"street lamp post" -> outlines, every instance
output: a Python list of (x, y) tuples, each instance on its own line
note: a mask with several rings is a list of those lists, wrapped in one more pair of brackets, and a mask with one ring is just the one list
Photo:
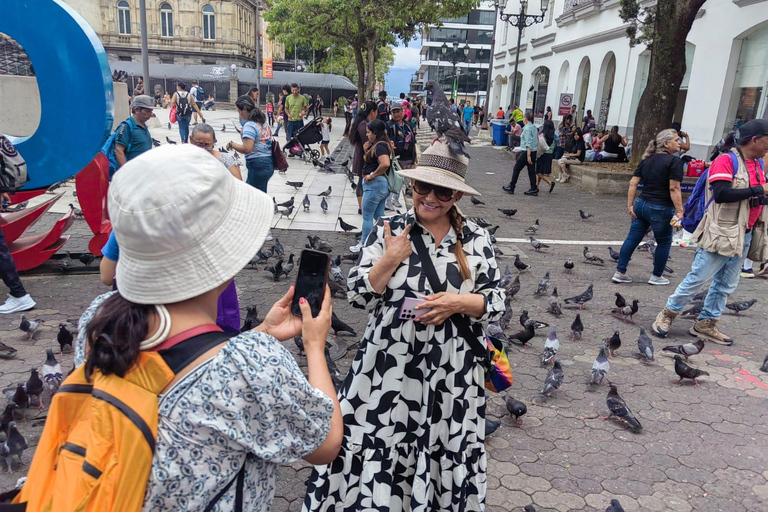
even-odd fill
[(500, 19), (518, 29), (518, 35), (516, 52), (515, 67), (513, 77), (513, 92), (511, 102), (516, 103), (515, 99), (518, 93), (517, 86), (517, 81), (522, 32), (527, 27), (539, 23), (543, 21), (549, 4), (549, 0), (541, 0), (541, 15), (526, 14), (528, 4), (528, 0), (521, 0), (519, 13), (515, 14), (509, 14), (504, 12), (507, 5), (507, 0), (497, 0), (496, 7), (499, 11)]
[(476, 99), (475, 103), (479, 108), (480, 104), (480, 71), (478, 68), (475, 73), (477, 86)]
[[(459, 52), (459, 43), (455, 39), (452, 43), (452, 51), (447, 59), (451, 62), (453, 69), (453, 77), (451, 97), (455, 99), (457, 84), (457, 80), (456, 67), (463, 54), (464, 60), (468, 62), (467, 58), (471, 49), (470, 48), (467, 42)], [(443, 56), (447, 56), (448, 46), (445, 42), (441, 47), (441, 52)]]

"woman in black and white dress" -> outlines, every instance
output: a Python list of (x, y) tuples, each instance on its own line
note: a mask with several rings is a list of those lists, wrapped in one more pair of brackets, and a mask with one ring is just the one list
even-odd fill
[[(370, 310), (369, 322), (357, 356), (339, 394), (344, 422), (344, 440), (338, 459), (326, 466), (316, 466), (309, 480), (303, 511), (345, 511), (372, 510), (387, 511), (484, 510), (486, 482), (484, 371), (476, 359), (469, 342), (458, 334), (456, 325), (447, 319), (454, 313), (465, 314), (472, 323), (497, 320), (504, 312), (504, 292), (497, 286), (500, 276), (488, 232), (462, 217), (454, 205), (465, 194), (479, 194), (464, 182), (468, 159), (454, 155), (445, 144), (438, 142), (424, 152), (417, 168), (400, 171), (403, 176), (412, 180), (414, 208), (405, 214), (380, 219), (362, 251), (360, 264), (351, 270), (348, 281), (349, 299), (353, 306)], [(431, 256), (438, 279), (447, 291), (434, 293), (412, 242), (420, 236)], [(398, 319), (405, 298), (423, 298), (429, 311), (415, 321)]]

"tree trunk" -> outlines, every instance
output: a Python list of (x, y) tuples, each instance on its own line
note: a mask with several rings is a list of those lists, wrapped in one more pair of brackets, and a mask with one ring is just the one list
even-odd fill
[(654, 30), (655, 35), (652, 43), (648, 81), (638, 104), (633, 134), (631, 164), (638, 165), (647, 146), (661, 130), (669, 128), (674, 115), (679, 90), (686, 71), (685, 56), (685, 42), (698, 11), (706, 0), (657, 0)]
[(356, 66), (358, 75), (357, 80), (358, 93), (359, 97), (358, 101), (363, 102), (367, 100), (365, 93), (365, 70), (366, 66), (361, 47), (356, 45), (353, 48)]
[(366, 99), (372, 98), (376, 81), (375, 71), (376, 55), (376, 46), (379, 41), (374, 38), (368, 41), (366, 53), (367, 61), (367, 65), (365, 81), (365, 89)]

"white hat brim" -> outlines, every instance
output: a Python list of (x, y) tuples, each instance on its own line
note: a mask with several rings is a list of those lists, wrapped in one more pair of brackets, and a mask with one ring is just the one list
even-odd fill
[(482, 195), (478, 191), (464, 182), (448, 171), (443, 170), (435, 167), (420, 166), (410, 169), (406, 169), (398, 171), (401, 176), (434, 185), (443, 187), (469, 195), (478, 196)]
[[(116, 271), (116, 277), (120, 292), (125, 299), (138, 304), (169, 304), (191, 299), (216, 288), (230, 280), (247, 265), (261, 247), (271, 227), (274, 211), (272, 201), (268, 195), (242, 181), (233, 179), (235, 183), (229, 210), (221, 223), (194, 247), (152, 260), (145, 258), (136, 258), (128, 251), (121, 250)], [(201, 208), (199, 215), (206, 215), (206, 211)]]

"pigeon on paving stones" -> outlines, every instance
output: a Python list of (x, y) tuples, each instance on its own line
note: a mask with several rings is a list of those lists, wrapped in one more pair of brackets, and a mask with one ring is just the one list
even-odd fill
[(449, 103), (444, 92), (435, 81), (430, 80), (425, 84), (424, 89), (432, 93), (432, 103), (427, 111), (427, 119), (430, 126), (434, 128), (438, 135), (437, 140), (444, 135), (447, 140), (448, 144), (452, 152), (457, 155), (463, 155), (469, 158), (470, 156), (467, 152), (464, 143), (472, 141), (469, 137), (461, 128), (458, 113), (454, 111), (452, 107)]
[(548, 312), (552, 314), (557, 317), (560, 317), (562, 314), (562, 304), (558, 296), (557, 287), (554, 287), (552, 294), (550, 296), (549, 301)]
[(651, 338), (646, 334), (645, 330), (641, 325), (640, 330), (639, 337), (637, 341), (638, 347), (641, 357), (643, 357), (647, 360), (652, 361), (654, 360), (654, 349)]
[(338, 296), (344, 298), (342, 297), (346, 297), (347, 292), (347, 288), (341, 284), (333, 280), (328, 280), (328, 285), (330, 289), (332, 297)]
[(535, 336), (535, 331), (533, 327), (533, 321), (529, 320), (523, 330), (519, 331), (516, 333), (508, 336), (508, 340), (522, 345), (524, 348), (527, 347), (527, 343)]
[(524, 233), (527, 234), (535, 234), (539, 231), (540, 227), (539, 221), (540, 220), (536, 219), (533, 225), (527, 228)]
[(508, 341), (500, 322), (492, 322), (488, 324), (486, 333), (489, 337), (498, 339), (502, 341)]
[(531, 505), (526, 505), (524, 508), (524, 512), (536, 512), (536, 509)]
[(609, 246), (608, 249), (609, 255), (614, 261), (618, 261), (620, 256), (618, 252), (616, 252), (613, 248)]
[(41, 398), (44, 388), (44, 383), (40, 378), (36, 369), (32, 369), (30, 376), (26, 383), (25, 387), (27, 394), (32, 402), (32, 397), (35, 397), (37, 400), (40, 408), (44, 408), (44, 406)]
[[(493, 238), (500, 226), (498, 225), (495, 226), (491, 228), (487, 228), (488, 233), (489, 233)], [(494, 241), (495, 243), (495, 240)]]
[(552, 392), (560, 388), (564, 379), (564, 375), (559, 358), (555, 357), (553, 368), (550, 369), (545, 379), (545, 383), (540, 393), (543, 396), (551, 396)]
[(550, 272), (548, 270), (544, 277), (540, 281), (537, 289), (533, 296), (539, 297), (547, 293), (551, 282), (550, 276)]
[(498, 322), (499, 326), (504, 330), (508, 328), (513, 316), (513, 310), (508, 296), (504, 302), (505, 310), (502, 316)]
[(497, 209), (506, 216), (511, 218), (513, 216), (517, 213), (518, 210), (516, 209)]
[(550, 248), (550, 246), (543, 243), (537, 240), (532, 236), (529, 236), (529, 242), (536, 252), (539, 252), (543, 249)]
[(626, 305), (621, 308), (612, 308), (611, 312), (620, 316), (622, 320), (627, 321), (627, 317), (629, 317), (629, 321), (634, 324), (633, 315), (637, 313), (639, 308), (639, 301), (636, 299), (634, 299), (631, 305)]
[(578, 339), (581, 340), (583, 335), (584, 327), (583, 323), (581, 319), (580, 314), (577, 314), (574, 320), (571, 325), (571, 339), (574, 340)]
[(79, 257), (78, 259), (87, 267), (89, 267), (91, 263), (95, 260), (95, 256), (93, 254), (89, 253), (82, 253)]
[(498, 421), (493, 420), (489, 418), (485, 418), (485, 439), (492, 434), (500, 427), (501, 423)]
[(25, 409), (29, 407), (29, 397), (24, 387), (24, 383), (18, 383), (16, 390), (12, 397), (11, 401), (13, 401), (19, 409)]
[(511, 283), (513, 279), (513, 275), (509, 268), (509, 265), (507, 264), (503, 273), (499, 281), (498, 286), (500, 288), (506, 289)]
[(584, 210), (579, 210), (579, 214), (582, 221), (588, 220), (588, 219), (593, 217), (593, 215), (583, 211)]
[(283, 264), (283, 260), (279, 259), (273, 266), (268, 266), (263, 269), (273, 274), (273, 281), (277, 282), (282, 277), (284, 273)]
[(84, 217), (83, 213), (81, 209), (77, 208), (71, 203), (70, 202), (69, 206), (75, 218), (82, 218)]
[(294, 260), (295, 256), (292, 252), (289, 256), (288, 261), (283, 264), (283, 271), (285, 276), (288, 276), (293, 270), (295, 266), (295, 262)]
[(285, 183), (289, 186), (293, 187), (297, 190), (302, 187), (304, 183), (302, 182), (296, 182), (288, 181)]
[[(768, 355), (765, 356), (762, 366), (760, 367), (760, 371), (768, 373)], [(702, 340), (698, 340), (700, 341), (704, 342)]]
[(606, 401), (608, 407), (610, 412), (608, 416), (603, 419), (609, 419), (612, 415), (616, 417), (628, 424), (631, 429), (636, 432), (642, 431), (642, 426), (629, 408), (624, 400), (619, 394), (616, 385), (609, 382), (610, 389)]
[(319, 251), (329, 253), (333, 252), (333, 247), (327, 242), (321, 239), (317, 236), (308, 236), (312, 248)]
[[(282, 203), (277, 204), (277, 207), (289, 208), (293, 206), (294, 206), (295, 198), (291, 197), (289, 200)], [(274, 198), (273, 196), (273, 200), (274, 202)]]
[(325, 197), (323, 197), (321, 201), (321, 208), (323, 212), (323, 213), (327, 213), (329, 206), (327, 202)]
[(528, 310), (523, 310), (520, 316), (520, 323), (522, 327), (526, 327), (529, 320), (531, 320), (531, 324), (534, 329), (539, 329), (549, 327), (548, 323), (540, 321), (530, 319), (528, 315)]
[(340, 267), (341, 260), (341, 256), (337, 256), (335, 259), (331, 259), (330, 270), (330, 276), (332, 280), (340, 284), (344, 283), (346, 280), (343, 273), (342, 269)]
[(593, 284), (590, 284), (586, 291), (576, 296), (569, 298), (564, 299), (565, 304), (575, 304), (579, 306), (579, 309), (583, 309), (586, 303), (592, 300), (593, 296)]
[(703, 349), (705, 345), (705, 341), (702, 339), (698, 339), (694, 342), (681, 345), (671, 345), (663, 347), (661, 351), (666, 351), (676, 353), (681, 355), (685, 358), (686, 362), (690, 356), (696, 355), (700, 353)]
[(306, 193), (302, 202), (302, 206), (305, 212), (308, 212), (311, 204), (307, 194)]
[(564, 265), (565, 273), (566, 273), (570, 274), (574, 268), (574, 264), (573, 259), (569, 258), (565, 261)]
[(357, 230), (358, 228), (343, 221), (343, 219), (339, 216), (338, 218), (339, 224), (342, 229), (345, 233), (347, 233), (351, 231)]
[(545, 342), (545, 346), (541, 355), (541, 366), (548, 366), (551, 361), (553, 361), (559, 350), (560, 344), (557, 334), (557, 327), (554, 323)]
[(692, 302), (699, 302), (704, 301), (708, 293), (709, 289), (708, 287), (702, 291), (698, 293), (693, 297)]
[(46, 360), (42, 367), (42, 378), (46, 386), (50, 391), (54, 392), (58, 390), (63, 380), (63, 375), (61, 367), (54, 355), (52, 349), (48, 348), (46, 351)]
[(609, 351), (609, 358), (611, 358), (615, 355), (615, 351), (619, 349), (621, 345), (621, 340), (620, 336), (619, 331), (615, 331), (611, 337), (604, 340), (604, 344)]
[(626, 299), (618, 292), (615, 293), (616, 298), (615, 303), (616, 307), (622, 309), (627, 306)]
[(526, 404), (509, 396), (507, 396), (505, 400), (506, 409), (510, 414), (515, 417), (515, 422), (518, 427), (521, 425), (520, 417), (525, 415), (527, 412), (527, 408)]
[(610, 369), (610, 363), (606, 355), (606, 350), (605, 346), (601, 346), (599, 353), (592, 365), (591, 376), (589, 383), (589, 385), (595, 386), (599, 386), (604, 378), (608, 373)]
[(332, 319), (331, 328), (336, 336), (341, 332), (348, 333), (352, 336), (357, 336), (356, 331), (348, 325), (338, 318), (336, 314), (332, 312)]
[(294, 208), (295, 207), (291, 206), (290, 207), (283, 209), (278, 209), (278, 214), (279, 212), (282, 217), (287, 217), (287, 218), (291, 216), (294, 209)]
[(59, 331), (57, 335), (57, 340), (60, 347), (60, 353), (64, 353), (66, 347), (68, 347), (68, 352), (72, 352), (74, 336), (67, 328), (65, 324), (61, 323), (59, 325)]
[(704, 303), (695, 304), (688, 309), (680, 313), (680, 317), (695, 317), (700, 314), (704, 307)]
[(747, 301), (736, 301), (726, 304), (726, 308), (733, 311), (737, 316), (741, 312), (745, 311), (752, 307), (757, 301), (757, 299), (752, 299)]
[(14, 411), (17, 406), (14, 402), (9, 402), (3, 411), (0, 415), (0, 432), (7, 432), (8, 426), (10, 422), (14, 420)]
[(685, 363), (680, 355), (674, 355), (675, 363), (675, 373), (679, 376), (679, 380), (676, 383), (680, 384), (683, 379), (692, 379), (695, 387), (699, 385), (696, 379), (701, 376), (709, 376), (708, 372), (692, 367)]
[(511, 300), (520, 290), (520, 278), (518, 274), (510, 285), (506, 289), (507, 295)]
[(483, 228), (486, 228), (492, 225), (484, 218), (476, 217), (469, 217), (468, 220), (470, 220), (475, 223), (479, 226)]
[(593, 264), (597, 264), (602, 265), (606, 262), (605, 261), (592, 253), (591, 253), (588, 246), (584, 246), (583, 255), (586, 261)]
[(0, 341), (0, 359), (12, 359), (16, 357), (16, 349), (5, 344)]
[(318, 194), (318, 196), (327, 197), (328, 197), (331, 195), (332, 191), (332, 187), (330, 185), (327, 190)]
[(485, 205), (485, 203), (474, 196), (471, 196), (471, 203), (477, 206), (483, 205), (484, 207)]
[(174, 145), (178, 144), (176, 142), (172, 140), (168, 137), (166, 135), (166, 140), (168, 144)]
[(0, 446), (0, 456), (4, 457), (8, 468), (8, 473), (12, 473), (12, 459), (14, 456), (18, 458), (20, 464), (24, 465), (22, 458), (23, 451), (28, 448), (27, 442), (23, 435), (19, 432), (16, 426), (16, 421), (11, 421), (8, 426), (8, 433), (6, 441)]
[(274, 254), (281, 256), (281, 257), (285, 255), (284, 247), (283, 246), (279, 240), (279, 239), (275, 238), (273, 245)]
[(21, 315), (21, 320), (20, 324), (19, 329), (28, 334), (28, 338), (26, 339), (31, 340), (40, 326), (45, 321), (41, 320), (30, 321), (24, 316), (26, 315)]
[(357, 262), (360, 256), (360, 254), (349, 253), (341, 256), (341, 259), (345, 261)]
[(301, 356), (305, 356), (305, 350), (303, 342), (303, 338), (301, 334), (299, 334), (293, 338), (294, 342), (298, 349), (298, 354)]
[(527, 264), (522, 262), (520, 258), (519, 254), (516, 254), (515, 257), (514, 265), (518, 272), (523, 272), (529, 269), (530, 265)]
[(617, 499), (612, 499), (609, 506), (608, 507), (605, 511), (606, 512), (625, 512), (625, 511)]
[(254, 320), (256, 313), (256, 306), (248, 306), (246, 309), (246, 316), (242, 325), (240, 332), (245, 332), (253, 329), (257, 325)]

